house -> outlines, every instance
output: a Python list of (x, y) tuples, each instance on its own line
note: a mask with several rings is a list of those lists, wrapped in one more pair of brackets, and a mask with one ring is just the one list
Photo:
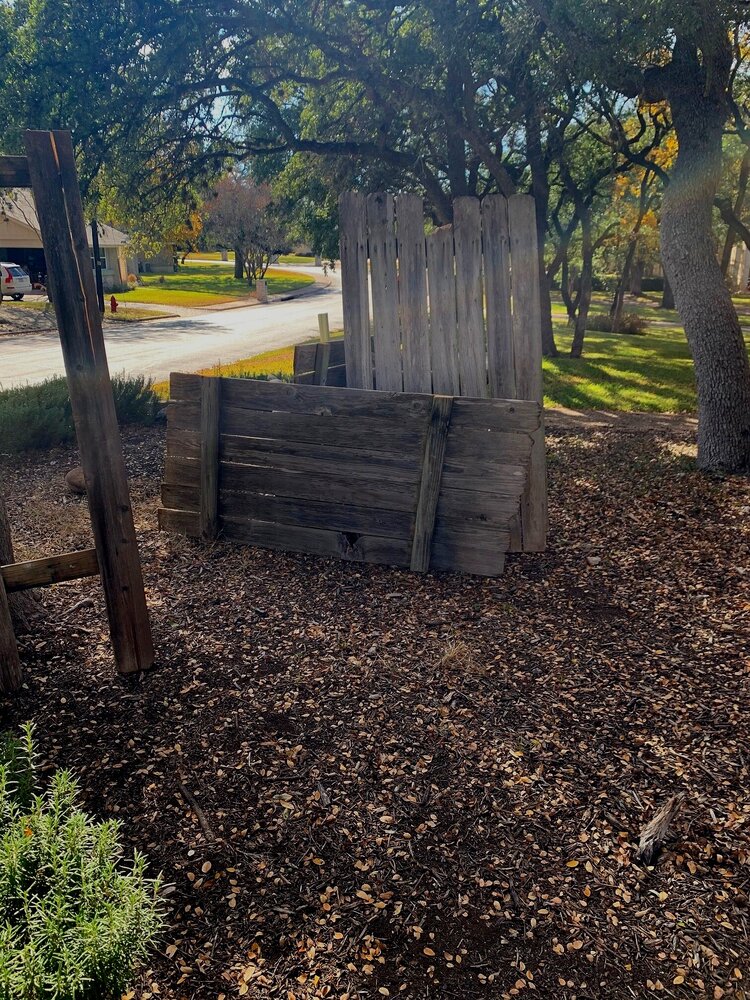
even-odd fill
[[(46, 264), (33, 196), (30, 191), (23, 189), (15, 189), (6, 193), (0, 192), (0, 260), (16, 263), (26, 269), (34, 282), (44, 283), (46, 278)], [(120, 291), (126, 285), (128, 272), (127, 235), (109, 226), (98, 223), (100, 257), (104, 288), (108, 291)], [(89, 246), (93, 246), (90, 225), (87, 229)], [(92, 269), (94, 260), (92, 251)]]

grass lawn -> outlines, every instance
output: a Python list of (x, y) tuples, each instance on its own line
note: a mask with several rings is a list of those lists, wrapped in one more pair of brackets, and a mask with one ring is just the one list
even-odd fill
[[(246, 282), (235, 279), (232, 270), (221, 264), (186, 264), (175, 274), (143, 276), (143, 285), (131, 291), (117, 295), (118, 301), (126, 302), (131, 301), (167, 305), (193, 307), (209, 306), (254, 297)], [(268, 290), (270, 294), (283, 294), (312, 283), (315, 279), (306, 275), (294, 274), (276, 269), (270, 269), (267, 273)]]
[(278, 262), (281, 264), (314, 265), (315, 263), (315, 257), (295, 254), (281, 255)]
[[(103, 318), (105, 322), (122, 322), (126, 323), (168, 318), (177, 315), (167, 311), (154, 309), (130, 308), (126, 306), (120, 306), (116, 314), (112, 314), (109, 305), (109, 296), (106, 296), (106, 310)], [(49, 311), (50, 315), (54, 315), (52, 306), (47, 302), (30, 300), (19, 302), (3, 302), (3, 307), (8, 306), (15, 309), (31, 310), (39, 312)], [(118, 303), (121, 297), (117, 294)]]

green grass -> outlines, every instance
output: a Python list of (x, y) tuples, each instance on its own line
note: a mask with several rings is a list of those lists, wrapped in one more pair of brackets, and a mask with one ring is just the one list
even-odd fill
[[(195, 307), (209, 306), (255, 297), (246, 281), (235, 280), (232, 269), (221, 264), (211, 265), (185, 263), (175, 274), (143, 276), (143, 285), (134, 290), (117, 295), (118, 301), (130, 301), (165, 305)], [(269, 269), (266, 275), (269, 293), (273, 295), (284, 294), (312, 283), (314, 279), (306, 275), (295, 274), (276, 269)]]
[[(168, 318), (177, 315), (168, 311), (152, 309), (130, 308), (126, 306), (120, 306), (115, 314), (110, 311), (109, 294), (106, 298), (106, 307), (104, 317), (105, 322), (121, 322), (126, 323)], [(13, 308), (38, 311), (49, 311), (50, 315), (54, 315), (53, 307), (47, 302), (34, 301), (6, 303)], [(121, 296), (118, 292), (115, 296), (119, 304)]]
[(285, 264), (310, 265), (315, 265), (315, 257), (295, 254), (289, 254), (287, 255), (283, 255), (279, 257), (279, 264)]

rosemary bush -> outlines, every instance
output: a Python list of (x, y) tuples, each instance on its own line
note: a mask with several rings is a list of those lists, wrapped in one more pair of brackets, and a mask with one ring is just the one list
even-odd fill
[(138, 854), (126, 865), (119, 839), (119, 824), (113, 821), (97, 822), (77, 808), (77, 783), (68, 771), (57, 771), (44, 795), (37, 791), (35, 758), (31, 727), (25, 727), (23, 738), (0, 745), (0, 1000), (105, 1000), (122, 996), (138, 961), (144, 959), (163, 921), (158, 906), (159, 882), (145, 877), (145, 859)]

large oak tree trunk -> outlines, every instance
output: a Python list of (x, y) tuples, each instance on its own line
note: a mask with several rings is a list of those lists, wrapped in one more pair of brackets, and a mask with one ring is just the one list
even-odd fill
[(679, 146), (678, 157), (663, 198), (661, 229), (661, 252), (666, 276), (673, 290), (677, 310), (685, 329), (695, 368), (698, 402), (698, 465), (705, 470), (735, 472), (750, 470), (750, 366), (738, 318), (721, 272), (712, 224), (712, 208), (721, 173), (722, 131), (726, 113), (724, 97), (729, 63), (719, 51), (724, 26), (720, 26), (707, 77), (694, 45), (678, 40), (666, 84)]
[(550, 193), (547, 166), (543, 152), (541, 134), (541, 126), (538, 114), (538, 110), (535, 106), (527, 117), (527, 148), (532, 178), (532, 193), (535, 204), (538, 252), (538, 261), (542, 331), (542, 352), (545, 357), (558, 357), (558, 351), (555, 340), (552, 319), (551, 283), (548, 277), (545, 261), (545, 252), (546, 232)]
[(244, 277), (244, 252), (243, 247), (235, 246), (234, 251), (234, 278), (241, 281)]

